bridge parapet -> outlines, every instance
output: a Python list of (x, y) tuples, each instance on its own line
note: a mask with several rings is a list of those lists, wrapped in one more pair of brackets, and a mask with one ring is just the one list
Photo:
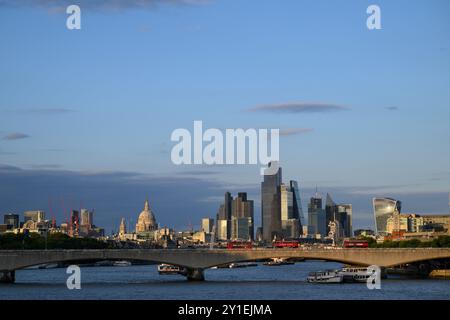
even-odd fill
[(381, 267), (386, 267), (426, 260), (450, 258), (450, 248), (424, 248), (402, 249), (326, 249), (290, 248), (286, 249), (256, 248), (251, 250), (201, 249), (116, 249), (94, 250), (0, 250), (0, 271), (12, 271), (26, 267), (48, 263), (79, 261), (119, 260), (149, 261), (157, 263), (165, 263), (178, 265), (193, 269), (204, 269), (223, 264), (236, 262), (262, 260), (273, 258), (298, 258), (324, 260), (356, 265), (377, 265)]

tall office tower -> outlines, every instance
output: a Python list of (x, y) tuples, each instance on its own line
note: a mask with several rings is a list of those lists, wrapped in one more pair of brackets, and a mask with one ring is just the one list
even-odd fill
[(327, 232), (326, 223), (326, 216), (325, 211), (322, 207), (322, 199), (316, 191), (316, 195), (310, 198), (310, 202), (308, 206), (308, 224), (311, 228), (311, 232), (315, 234), (320, 234), (322, 237), (327, 235), (326, 230)]
[[(267, 242), (271, 242), (275, 236), (280, 237), (281, 235), (281, 208), (280, 189), (282, 178), (282, 168), (279, 166), (277, 173), (270, 175), (264, 175), (264, 180), (261, 184), (261, 206), (262, 220), (263, 240)], [(269, 167), (271, 167), (273, 163), (269, 163)]]
[(238, 193), (238, 195), (232, 202), (231, 229), (231, 239), (236, 240), (254, 240), (254, 204), (253, 200), (247, 200), (247, 193)]
[(291, 180), (290, 183), (291, 192), (293, 193), (293, 214), (294, 218), (299, 219), (299, 224), (300, 230), (302, 230), (302, 226), (305, 225), (304, 216), (301, 199), (300, 192), (297, 181)]
[(81, 218), (80, 225), (85, 227), (89, 226), (89, 228), (93, 226), (93, 212), (88, 210), (89, 209), (81, 209)]
[(347, 237), (351, 237), (353, 236), (352, 223), (352, 204), (339, 204), (337, 207), (338, 216), (344, 230), (344, 236)]
[(229, 240), (231, 237), (231, 223), (232, 203), (233, 199), (230, 193), (226, 192), (224, 196), (224, 203), (220, 205), (217, 215), (217, 236), (218, 240)]
[(229, 227), (228, 226), (228, 220), (217, 220), (217, 229), (216, 227), (217, 233), (216, 238), (220, 241), (225, 241), (229, 240), (228, 231)]
[(388, 218), (393, 216), (395, 214), (400, 214), (401, 210), (401, 201), (396, 200), (391, 198), (373, 198), (373, 207), (374, 213), (376, 234), (381, 235), (387, 235), (387, 224)]
[(294, 207), (294, 194), (289, 186), (282, 183), (280, 187), (280, 203), (281, 207), (280, 209), (281, 215), (281, 219), (282, 237), (286, 239), (287, 238), (298, 238), (300, 233), (300, 228), (298, 216), (298, 212), (299, 211), (295, 212)]
[(19, 216), (18, 214), (5, 214), (4, 217), (4, 223), (7, 227), (7, 229), (12, 230), (10, 229), (15, 229), (19, 228), (20, 223)]
[(336, 221), (337, 217), (337, 208), (336, 203), (332, 200), (331, 196), (328, 192), (326, 196), (325, 211), (326, 220), (325, 222), (327, 230), (326, 229), (326, 233), (327, 235), (330, 231), (330, 222)]
[(202, 231), (206, 233), (212, 233), (213, 229), (214, 221), (214, 219), (210, 218), (203, 218), (202, 221)]
[(24, 212), (24, 223), (31, 220), (31, 221), (36, 222), (40, 222), (45, 220), (45, 212), (43, 211), (37, 210), (39, 211), (28, 211)]

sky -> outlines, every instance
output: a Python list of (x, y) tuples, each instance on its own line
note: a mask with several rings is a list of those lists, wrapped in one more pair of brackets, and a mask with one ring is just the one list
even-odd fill
[[(133, 226), (147, 196), (159, 223), (179, 229), (199, 225), (202, 217), (214, 217), (225, 191), (246, 192), (255, 202), (255, 220), (260, 223), (260, 165), (173, 165), (170, 156), (172, 147), (171, 134), (175, 129), (185, 128), (193, 132), (193, 120), (202, 120), (204, 128), (277, 128), (281, 129), (280, 158), (284, 181), (299, 180), (304, 209), (317, 188), (324, 196), (328, 191), (337, 203), (353, 203), (354, 227), (373, 228), (371, 197), (387, 196), (402, 200), (404, 212), (448, 214), (450, 185), (450, 21), (447, 16), (450, 6), (447, 0), (415, 1), (390, 1), (204, 0), (100, 0), (96, 1), (0, 0), (0, 214), (41, 208), (61, 222), (67, 217), (67, 210), (82, 207), (95, 209), (95, 223), (109, 230), (117, 229), (122, 216)], [(77, 3), (81, 9), (81, 30), (67, 30), (65, 7)], [(381, 9), (381, 30), (368, 30), (366, 7), (376, 3)]]

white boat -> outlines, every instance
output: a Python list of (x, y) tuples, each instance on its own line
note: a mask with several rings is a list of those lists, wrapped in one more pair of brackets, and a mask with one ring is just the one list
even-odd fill
[(263, 265), (268, 266), (276, 266), (287, 265), (291, 265), (295, 264), (295, 262), (280, 258), (274, 258), (271, 260), (263, 263)]
[(258, 265), (257, 263), (245, 262), (243, 263), (231, 263), (229, 266), (229, 268), (241, 268), (250, 267), (254, 267)]
[(161, 275), (171, 275), (184, 274), (186, 273), (186, 269), (182, 267), (168, 264), (162, 264), (158, 265), (158, 273)]
[(311, 272), (307, 278), (307, 282), (312, 283), (342, 283), (343, 281), (343, 275), (337, 270), (325, 270), (327, 271)]
[(346, 282), (361, 282), (366, 283), (368, 278), (370, 277), (370, 275), (367, 271), (367, 267), (345, 267), (340, 270), (340, 272), (343, 276), (343, 281)]
[(133, 265), (130, 263), (132, 262), (126, 261), (122, 260), (124, 261), (115, 261), (113, 264), (113, 266), (126, 267)]

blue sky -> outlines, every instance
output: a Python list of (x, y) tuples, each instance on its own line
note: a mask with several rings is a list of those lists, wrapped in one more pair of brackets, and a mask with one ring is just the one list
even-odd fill
[[(298, 129), (299, 133), (281, 137), (281, 161), (285, 179), (297, 179), (303, 187), (304, 208), (316, 185), (322, 193), (331, 192), (337, 202), (354, 202), (356, 226), (372, 227), (370, 198), (374, 196), (394, 196), (402, 200), (406, 211), (421, 213), (448, 213), (448, 193), (450, 189), (450, 125), (450, 22), (446, 15), (450, 8), (449, 1), (255, 1), (220, 0), (202, 1), (148, 1), (149, 5), (135, 6), (136, 1), (116, 1), (113, 9), (109, 1), (78, 1), (82, 11), (82, 30), (68, 31), (65, 26), (67, 15), (58, 5), (70, 2), (0, 0), (0, 161), (9, 183), (3, 190), (0, 213), (48, 206), (48, 199), (71, 198), (73, 202), (96, 208), (98, 221), (111, 229), (121, 216), (135, 219), (147, 193), (160, 223), (181, 228), (203, 216), (213, 216), (224, 191), (248, 191), (259, 206), (259, 166), (177, 167), (170, 162), (171, 132), (178, 128), (192, 129), (194, 120), (202, 120), (206, 128), (263, 128)], [(338, 105), (342, 110), (322, 110), (318, 112), (255, 112), (250, 109), (263, 105), (287, 104)], [(382, 30), (369, 31), (366, 26), (366, 8), (374, 3), (381, 7)], [(66, 175), (95, 177), (87, 182), (96, 185), (89, 197), (77, 183), (64, 185)], [(106, 173), (118, 176), (103, 183), (123, 186), (103, 195), (101, 175)], [(156, 187), (162, 177), (181, 182), (167, 189)], [(61, 178), (46, 190), (38, 182), (48, 176)], [(133, 180), (131, 195), (120, 178)], [(26, 176), (36, 185), (34, 189), (23, 188)], [(184, 192), (189, 195), (181, 205), (175, 197)], [(20, 203), (11, 200), (15, 195), (22, 195)], [(136, 185), (136, 175), (146, 183)], [(258, 205), (254, 216), (259, 219)]]

